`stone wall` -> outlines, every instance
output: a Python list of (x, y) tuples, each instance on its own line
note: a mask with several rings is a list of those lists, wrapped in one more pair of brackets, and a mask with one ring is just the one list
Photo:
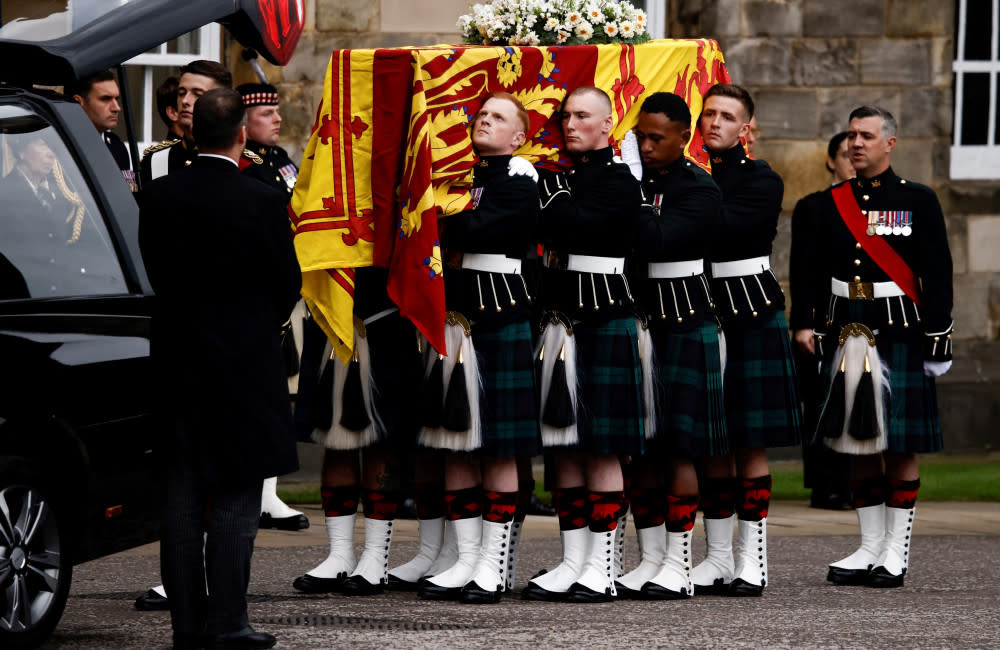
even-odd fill
[[(785, 180), (784, 213), (772, 261), (779, 278), (787, 284), (790, 213), (797, 199), (824, 186), (829, 178), (824, 166), (826, 141), (845, 126), (850, 109), (865, 103), (877, 103), (893, 111), (900, 123), (899, 141), (892, 163), (900, 175), (934, 187), (946, 212), (955, 270), (956, 365), (939, 385), (948, 447), (956, 448), (1000, 447), (1000, 437), (994, 425), (1000, 404), (1000, 182), (956, 182), (948, 178), (952, 122), (952, 71), (955, 1), (928, 0), (649, 0), (667, 8), (667, 37), (712, 37), (720, 41), (733, 81), (749, 88), (756, 98), (762, 135), (757, 155), (769, 161)], [(307, 25), (294, 58), (284, 70), (267, 69), (282, 93), (285, 144), (295, 157), (301, 154), (320, 98), (327, 61), (332, 49), (425, 45), (460, 40), (454, 22), (473, 0), (307, 0)], [(238, 61), (238, 50), (231, 46), (227, 52), (238, 82), (251, 79), (249, 67)]]

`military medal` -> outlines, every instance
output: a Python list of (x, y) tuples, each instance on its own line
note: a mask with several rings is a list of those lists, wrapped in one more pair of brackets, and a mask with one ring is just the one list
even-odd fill
[(476, 187), (478, 188), (473, 188), (471, 192), (472, 196), (473, 208), (478, 208), (479, 203), (483, 194), (484, 188), (482, 187)]
[(867, 214), (868, 225), (865, 233), (869, 236), (875, 236), (876, 232), (875, 228), (876, 214), (870, 210)]
[(892, 211), (892, 235), (898, 236), (902, 234), (902, 230), (901, 219), (903, 213), (899, 211)]
[(661, 212), (661, 208), (663, 200), (663, 194), (655, 194), (653, 201), (653, 206), (656, 214), (659, 215)]
[(880, 210), (877, 214), (877, 225), (875, 231), (877, 235), (882, 236), (886, 235), (886, 214)]
[(903, 236), (907, 237), (912, 234), (912, 212), (908, 211), (904, 213), (904, 224), (901, 230)]

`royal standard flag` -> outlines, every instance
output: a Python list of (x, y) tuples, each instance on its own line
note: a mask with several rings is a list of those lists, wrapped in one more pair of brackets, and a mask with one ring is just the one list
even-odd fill
[[(655, 40), (641, 45), (614, 44), (587, 46), (539, 47), (441, 46), (422, 48), (333, 51), (327, 70), (323, 93), (290, 208), (297, 250), (304, 275), (303, 296), (344, 360), (349, 357), (353, 338), (353, 269), (370, 264), (389, 268), (388, 294), (435, 348), (444, 352), (444, 291), (436, 221), (468, 208), (475, 156), (467, 129), (486, 94), (502, 90), (518, 96), (530, 115), (530, 128), (524, 145), (515, 153), (540, 166), (562, 168), (570, 163), (563, 151), (558, 109), (569, 90), (592, 84), (609, 92), (615, 121), (612, 134), (615, 146), (634, 125), (643, 99), (655, 91), (670, 91), (686, 98), (696, 119), (704, 92), (715, 83), (729, 82), (721, 51), (713, 40)], [(687, 154), (705, 167), (709, 163), (697, 134), (688, 147)]]

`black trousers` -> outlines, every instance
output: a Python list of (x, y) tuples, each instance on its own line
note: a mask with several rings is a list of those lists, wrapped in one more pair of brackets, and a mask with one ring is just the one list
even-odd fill
[(166, 493), (161, 542), (161, 575), (169, 598), (172, 626), (175, 635), (219, 634), (241, 630), (249, 624), (246, 596), (250, 575), (252, 554), (260, 518), (262, 479), (234, 487), (209, 491), (203, 488), (188, 454), (177, 454), (168, 461)]

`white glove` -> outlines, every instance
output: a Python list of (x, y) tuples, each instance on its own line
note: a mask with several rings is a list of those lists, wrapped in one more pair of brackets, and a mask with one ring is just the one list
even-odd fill
[(515, 176), (527, 176), (533, 181), (537, 183), (538, 179), (538, 175), (536, 170), (532, 164), (527, 160), (521, 157), (516, 156), (512, 156), (508, 165), (508, 175), (512, 177)]
[(642, 167), (641, 158), (635, 134), (630, 129), (624, 138), (621, 144), (621, 158), (624, 163), (628, 165), (633, 176), (640, 181), (642, 180)]
[(953, 362), (951, 360), (947, 361), (923, 361), (924, 373), (925, 375), (931, 377), (938, 377), (943, 375), (950, 370)]

